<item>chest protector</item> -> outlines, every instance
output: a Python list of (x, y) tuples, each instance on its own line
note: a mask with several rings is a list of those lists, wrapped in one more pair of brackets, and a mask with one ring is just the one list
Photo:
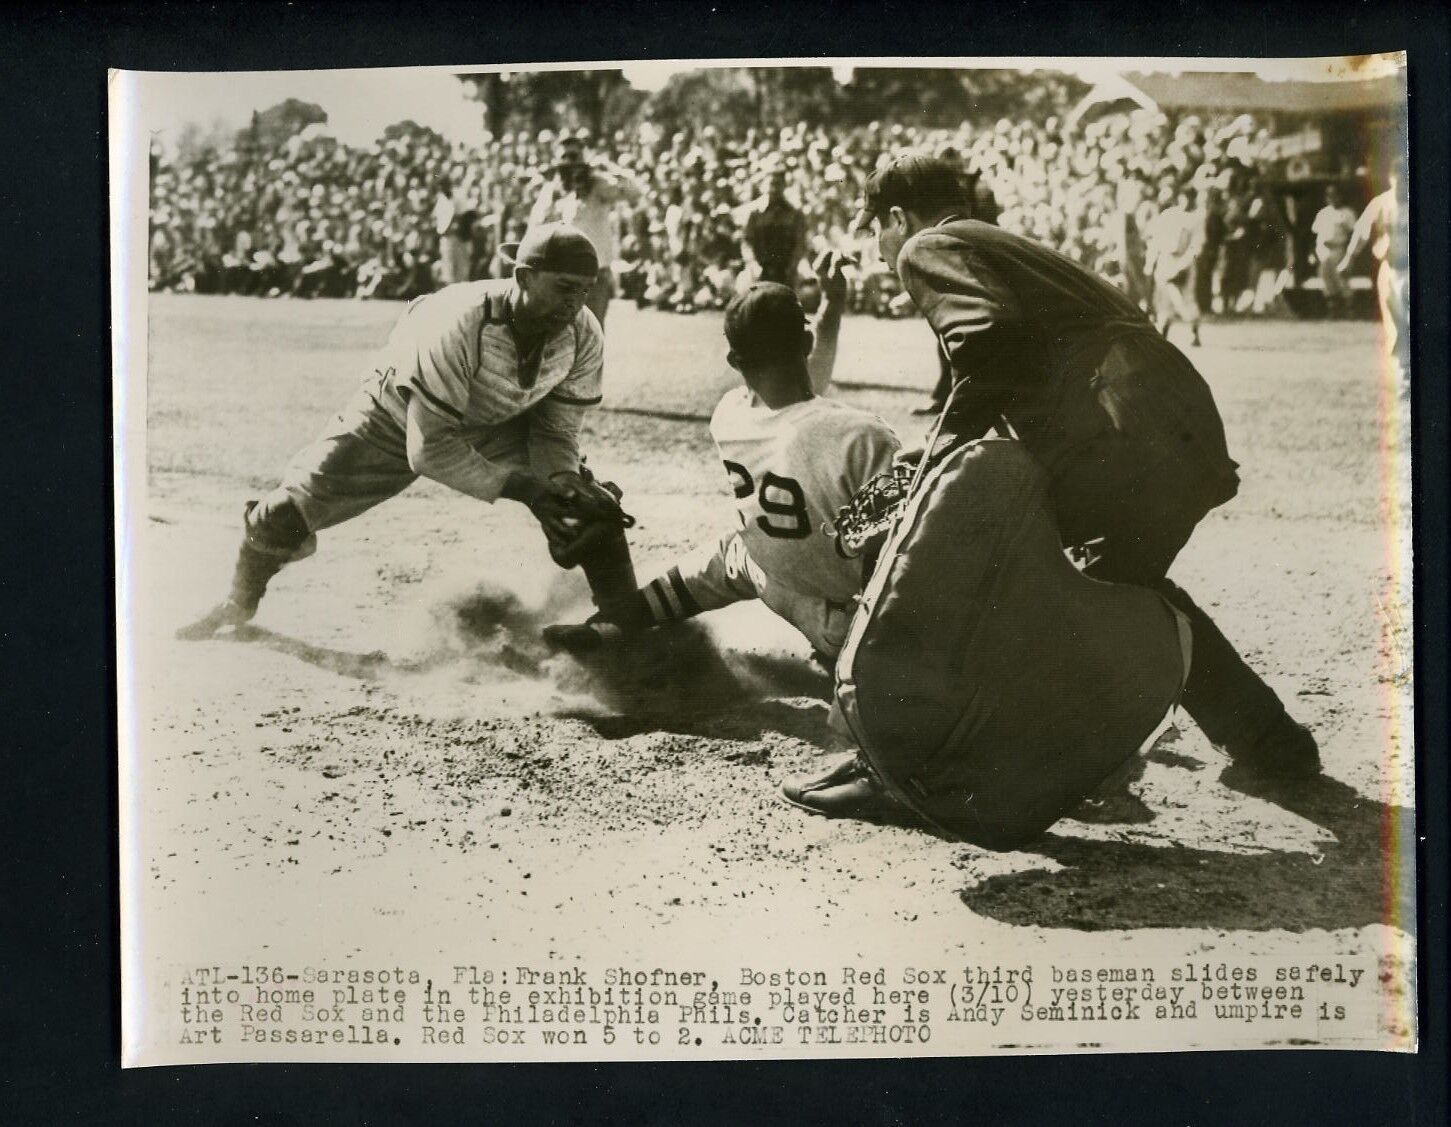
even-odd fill
[(960, 447), (925, 473), (882, 551), (837, 663), (836, 701), (866, 759), (887, 790), (943, 834), (992, 848), (1012, 848), (1037, 838), (1135, 754), (1156, 732), (1181, 693), (1189, 662), (1188, 624), (1158, 595), (1145, 588), (1095, 581), (1078, 572), (1063, 554), (1048, 498), (1046, 474), (1019, 443), (991, 438)]

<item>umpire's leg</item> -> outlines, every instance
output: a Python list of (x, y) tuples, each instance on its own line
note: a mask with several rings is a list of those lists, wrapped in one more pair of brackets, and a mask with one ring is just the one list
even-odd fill
[(1210, 505), (1183, 504), (1186, 489), (1171, 468), (1160, 465), (1152, 474), (1132, 466), (1134, 455), (1125, 451), (1125, 458), (1109, 456), (1078, 464), (1054, 482), (1065, 546), (1089, 544), (1085, 574), (1100, 580), (1148, 586), (1157, 591), (1189, 620), (1193, 637), (1192, 658), (1181, 704), (1205, 735), (1235, 761), (1274, 774), (1307, 775), (1319, 772), (1319, 758), (1313, 737), (1289, 716), (1277, 694), (1245, 661), (1205, 611), (1165, 575)]
[(1189, 620), (1193, 643), (1190, 673), (1183, 692), (1182, 705), (1209, 739), (1235, 758), (1254, 755), (1256, 747), (1266, 738), (1272, 738), (1289, 718), (1277, 694), (1248, 666), (1221, 630), (1187, 593), (1166, 577), (1151, 585)]

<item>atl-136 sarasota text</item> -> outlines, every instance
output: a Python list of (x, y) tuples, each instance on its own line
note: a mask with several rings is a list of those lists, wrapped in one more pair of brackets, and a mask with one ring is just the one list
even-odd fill
[(184, 1045), (356, 1046), (360, 1049), (408, 1046), (421, 1054), (469, 1046), (496, 1049), (501, 1056), (538, 1055), (557, 1047), (563, 1055), (629, 1055), (634, 1048), (674, 1049), (679, 1056), (751, 1045), (798, 1053), (827, 1046), (935, 1046), (947, 1051), (966, 1036), (989, 1034), (993, 1043), (1062, 1041), (1065, 1026), (1077, 1027), (1086, 1039), (1106, 1038), (1125, 1023), (1170, 1022), (1186, 1028), (1251, 1023), (1293, 1042), (1331, 1040), (1351, 1009), (1370, 1003), (1374, 974), (1352, 962), (1179, 962), (1162, 965), (992, 965), (802, 968), (737, 967), (726, 973), (664, 967), (496, 966), (460, 964), (437, 968), (244, 965), (179, 968), (175, 981), (177, 1043)]

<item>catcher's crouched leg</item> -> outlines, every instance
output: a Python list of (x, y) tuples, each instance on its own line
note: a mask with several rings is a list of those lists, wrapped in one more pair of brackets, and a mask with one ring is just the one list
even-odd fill
[(579, 562), (590, 588), (596, 611), (585, 623), (550, 625), (543, 630), (543, 639), (550, 648), (576, 654), (592, 652), (612, 638), (646, 629), (653, 624), (648, 603), (636, 584), (635, 574), (624, 530), (618, 527), (599, 532)]
[(554, 501), (563, 511), (564, 523), (545, 526), (551, 556), (561, 568), (580, 567), (585, 574), (597, 612), (586, 624), (550, 626), (544, 630), (545, 641), (555, 648), (581, 653), (601, 645), (605, 630), (635, 631), (651, 625), (648, 607), (637, 585), (625, 531), (635, 522), (620, 506), (620, 489), (611, 483), (599, 482), (582, 463), (577, 472), (553, 474)]
[(637, 582), (625, 531), (619, 527), (610, 527), (600, 534), (597, 540), (587, 548), (579, 563), (589, 586), (592, 599), (601, 617), (622, 625), (628, 609), (638, 602)]
[(261, 500), (248, 502), (244, 511), (244, 535), (238, 553), (228, 598), (199, 620), (177, 632), (182, 640), (202, 640), (223, 629), (242, 625), (254, 616), (269, 582), (287, 563), (306, 558), (316, 550), (316, 536), (309, 530), (301, 513), (286, 492), (279, 489)]
[(306, 558), (316, 552), (317, 538), (308, 528), (301, 512), (284, 491), (278, 490), (259, 501), (248, 502), (244, 514), (244, 535), (234, 572), (231, 599), (254, 613), (272, 577), (288, 563)]

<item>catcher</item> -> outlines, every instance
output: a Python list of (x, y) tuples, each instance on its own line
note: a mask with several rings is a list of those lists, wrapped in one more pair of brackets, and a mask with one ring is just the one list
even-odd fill
[(425, 476), (486, 503), (505, 498), (527, 506), (544, 529), (552, 557), (563, 567), (582, 566), (599, 612), (610, 615), (637, 589), (624, 531), (632, 522), (619, 507), (617, 490), (592, 480), (579, 455), (578, 438), (586, 411), (601, 401), (604, 334), (584, 302), (600, 270), (596, 251), (586, 236), (573, 227), (554, 223), (531, 230), (515, 251), (513, 278), (452, 285), (412, 302), (397, 323), (372, 373), (316, 441), (295, 455), (276, 490), (245, 506), (243, 537), (228, 598), (177, 636), (197, 641), (252, 619), (269, 582), (283, 566), (315, 552), (317, 532), (359, 515)]

